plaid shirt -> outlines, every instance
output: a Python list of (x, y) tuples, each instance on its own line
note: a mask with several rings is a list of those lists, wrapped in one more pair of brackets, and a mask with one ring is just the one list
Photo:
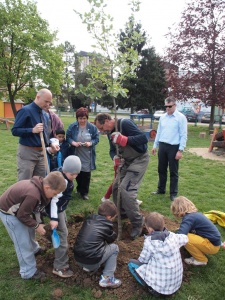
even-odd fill
[(157, 239), (153, 239), (153, 236), (150, 235), (145, 238), (143, 249), (138, 259), (143, 265), (136, 269), (136, 271), (145, 282), (149, 286), (159, 293), (169, 295), (173, 293), (178, 290), (181, 285), (182, 281), (183, 273), (183, 266), (180, 251), (180, 247), (184, 245), (188, 242), (188, 237), (183, 234), (177, 234), (169, 232), (168, 238), (167, 236), (164, 241)]

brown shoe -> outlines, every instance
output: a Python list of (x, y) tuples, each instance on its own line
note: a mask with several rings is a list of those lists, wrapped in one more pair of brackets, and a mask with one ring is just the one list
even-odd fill
[(68, 268), (64, 268), (66, 269), (53, 269), (52, 273), (60, 277), (64, 278), (68, 278), (73, 276), (74, 275), (73, 271)]
[(141, 223), (139, 227), (136, 227), (132, 228), (131, 234), (130, 235), (133, 240), (139, 237), (142, 233), (143, 228), (145, 220), (143, 216), (142, 219)]
[(31, 278), (28, 279), (40, 280), (46, 277), (46, 274), (44, 272), (37, 270)]

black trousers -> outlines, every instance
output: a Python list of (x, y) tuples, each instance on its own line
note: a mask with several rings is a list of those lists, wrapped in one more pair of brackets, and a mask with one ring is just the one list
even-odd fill
[(176, 196), (178, 192), (178, 176), (179, 160), (175, 159), (176, 154), (179, 149), (179, 145), (172, 145), (165, 143), (161, 142), (159, 143), (158, 158), (158, 172), (159, 176), (158, 187), (158, 191), (162, 193), (165, 193), (166, 189), (167, 177), (167, 171), (169, 165), (170, 179), (170, 195), (172, 196)]
[(89, 190), (91, 176), (91, 172), (85, 172), (81, 171), (76, 178), (77, 186), (77, 192), (78, 192), (83, 196), (88, 194)]

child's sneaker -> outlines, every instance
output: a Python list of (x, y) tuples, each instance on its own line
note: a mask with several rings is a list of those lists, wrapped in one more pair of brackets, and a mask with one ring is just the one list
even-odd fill
[(104, 197), (101, 199), (101, 202), (109, 201), (111, 200)]
[(139, 206), (143, 203), (143, 201), (136, 199), (137, 202)]
[(60, 277), (64, 278), (68, 278), (73, 276), (74, 275), (73, 271), (68, 268), (66, 269), (53, 269), (52, 273)]
[(114, 277), (110, 277), (108, 276), (106, 277), (102, 275), (101, 276), (99, 283), (100, 286), (106, 288), (116, 288), (120, 286), (121, 284), (121, 280), (117, 279)]
[(200, 265), (204, 266), (202, 265), (207, 265), (207, 262), (201, 262), (194, 259), (194, 257), (192, 257), (184, 259), (185, 263), (190, 264), (188, 265), (202, 266)]

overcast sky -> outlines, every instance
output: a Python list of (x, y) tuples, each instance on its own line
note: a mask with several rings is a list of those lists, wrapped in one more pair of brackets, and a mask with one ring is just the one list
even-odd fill
[[(58, 30), (58, 38), (60, 43), (67, 41), (76, 46), (76, 51), (93, 51), (91, 45), (93, 42), (87, 32), (86, 27), (81, 21), (78, 15), (73, 11), (74, 9), (82, 13), (88, 11), (89, 5), (88, 0), (36, 0), (39, 13), (41, 14), (42, 18), (46, 19), (49, 23), (51, 30)], [(166, 38), (164, 36), (168, 31), (168, 27), (171, 27), (174, 23), (178, 23), (181, 17), (181, 13), (184, 9), (186, 3), (191, 0), (141, 0), (140, 11), (136, 17), (136, 20), (142, 24), (142, 29), (145, 30), (151, 39), (150, 45), (155, 47), (157, 53), (162, 55), (167, 42)], [(107, 0), (107, 10), (114, 19), (114, 27), (118, 33), (120, 29), (124, 29), (129, 16), (131, 15), (131, 11), (128, 5), (129, 0)]]

